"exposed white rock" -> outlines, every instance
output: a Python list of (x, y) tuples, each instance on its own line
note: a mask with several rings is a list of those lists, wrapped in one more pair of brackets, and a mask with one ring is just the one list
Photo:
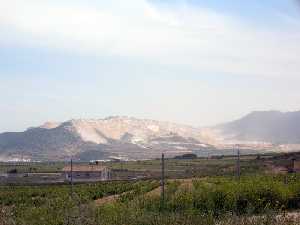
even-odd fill
[(92, 142), (98, 144), (103, 144), (107, 143), (109, 139), (120, 140), (124, 135), (128, 134), (132, 135), (131, 140), (132, 143), (147, 143), (150, 138), (154, 136), (160, 137), (161, 136), (167, 136), (171, 134), (176, 134), (183, 137), (192, 137), (198, 140), (201, 140), (200, 130), (186, 125), (181, 125), (173, 123), (156, 121), (152, 120), (142, 119), (138, 119), (131, 117), (110, 117), (103, 119), (83, 119), (71, 120), (66, 123), (63, 123), (63, 125), (69, 127), (66, 129), (72, 129), (85, 141)]
[(40, 125), (40, 128), (48, 129), (52, 129), (57, 127), (61, 125), (61, 123), (57, 122), (48, 122), (44, 123), (41, 127)]

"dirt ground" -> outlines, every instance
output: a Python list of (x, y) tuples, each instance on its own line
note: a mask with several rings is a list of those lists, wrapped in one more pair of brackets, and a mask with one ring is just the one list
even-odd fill
[(105, 204), (114, 202), (118, 199), (119, 195), (111, 195), (109, 196), (108, 196), (98, 199), (95, 200), (94, 203), (96, 206), (100, 206)]
[[(105, 204), (114, 202), (118, 199), (120, 195), (110, 195), (112, 196), (108, 196), (95, 200), (94, 202), (96, 206), (100, 206)], [(181, 179), (173, 180), (173, 179), (169, 181), (177, 181), (181, 183), (179, 187), (179, 188), (186, 189), (190, 190), (191, 189), (193, 184), (192, 183), (193, 180), (191, 179)], [(145, 194), (145, 196), (150, 197), (159, 196), (161, 192), (161, 187), (158, 187)], [(125, 194), (124, 192), (123, 194)]]

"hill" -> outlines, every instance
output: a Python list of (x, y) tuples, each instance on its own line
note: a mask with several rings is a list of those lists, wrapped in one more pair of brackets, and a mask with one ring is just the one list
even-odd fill
[(220, 125), (215, 127), (221, 131), (221, 135), (226, 139), (245, 141), (257, 141), (270, 142), (274, 144), (300, 144), (300, 111), (292, 112), (266, 111), (255, 111), (238, 120)]
[(72, 157), (83, 160), (102, 159), (106, 159), (112, 156), (127, 159), (145, 159), (158, 157), (163, 152), (167, 152), (170, 156), (184, 153), (199, 152), (215, 148), (201, 142), (200, 129), (194, 128), (189, 126), (160, 121), (140, 119), (129, 117), (109, 117), (104, 119), (86, 119), (72, 120), (61, 123), (47, 123), (39, 127), (29, 129), (23, 132), (13, 132), (0, 134), (0, 159), (5, 160), (64, 160)]

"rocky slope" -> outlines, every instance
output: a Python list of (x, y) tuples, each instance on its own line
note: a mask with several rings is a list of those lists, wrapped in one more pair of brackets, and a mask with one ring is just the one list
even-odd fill
[(103, 119), (86, 119), (72, 120), (61, 123), (46, 123), (39, 127), (29, 129), (23, 132), (9, 133), (4, 133), (0, 134), (0, 160), (22, 159), (39, 160), (65, 160), (71, 157), (83, 160), (102, 159), (106, 159), (110, 157), (120, 157), (126, 159), (146, 159), (159, 157), (162, 152), (167, 153), (168, 157), (186, 153), (195, 153), (202, 156), (206, 156), (209, 154), (232, 154), (232, 146), (237, 143), (240, 144), (240, 148), (248, 151), (253, 149), (259, 151), (267, 150), (286, 151), (291, 151), (300, 150), (300, 112), (290, 112), (284, 113), (276, 111), (259, 111), (251, 113), (240, 119), (213, 127), (205, 128), (196, 128), (189, 126), (166, 122), (128, 117), (110, 117)]
[(199, 129), (184, 125), (180, 125), (172, 123), (126, 117), (110, 117), (105, 119), (73, 120), (61, 123), (48, 123), (36, 128), (31, 128), (23, 132), (11, 133), (4, 133), (0, 134), (0, 159), (5, 160), (18, 158), (36, 160), (63, 160), (72, 157), (88, 160), (93, 159), (104, 159), (111, 156), (115, 156), (134, 159), (158, 157), (161, 152), (167, 152), (170, 156), (190, 152), (200, 152), (214, 148), (201, 142), (201, 133)]

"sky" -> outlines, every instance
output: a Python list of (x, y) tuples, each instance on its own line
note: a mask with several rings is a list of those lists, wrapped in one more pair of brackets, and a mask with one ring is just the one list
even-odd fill
[(300, 56), (300, 3), (295, 0), (210, 0), (112, 0), (108, 1), (100, 0), (0, 0), (0, 132), (9, 131), (22, 131), (29, 127), (40, 125), (47, 121), (64, 121), (74, 118), (102, 118), (114, 115), (123, 115), (182, 123), (197, 126), (208, 126), (236, 119), (254, 110), (272, 110), (291, 111), (300, 110)]

